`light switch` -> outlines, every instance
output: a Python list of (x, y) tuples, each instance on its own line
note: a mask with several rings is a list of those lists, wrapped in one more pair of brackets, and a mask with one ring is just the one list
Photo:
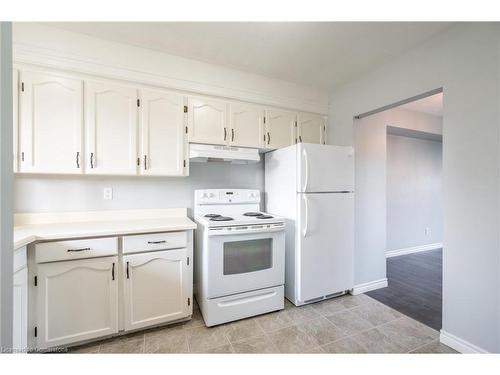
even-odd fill
[(103, 195), (103, 199), (106, 200), (112, 200), (113, 198), (113, 188), (109, 187), (105, 188), (104, 187)]

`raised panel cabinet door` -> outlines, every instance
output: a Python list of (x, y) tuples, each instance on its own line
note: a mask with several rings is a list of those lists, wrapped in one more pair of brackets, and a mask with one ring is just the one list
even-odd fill
[(325, 125), (325, 121), (324, 117), (318, 115), (308, 114), (302, 114), (302, 113), (298, 115), (297, 124), (298, 122), (298, 142), (309, 143), (324, 144), (325, 140), (324, 137)]
[(137, 174), (137, 161), (138, 156), (137, 149), (138, 103), (138, 94), (135, 88), (108, 83), (94, 82), (85, 82), (86, 143), (86, 172), (93, 174), (124, 175), (132, 175)]
[(264, 146), (264, 125), (263, 120), (264, 116), (264, 112), (263, 108), (255, 105), (248, 104), (232, 103), (230, 106), (230, 135), (229, 133), (230, 144), (234, 146), (244, 147), (263, 148)]
[(130, 330), (176, 320), (190, 315), (192, 311), (191, 301), (192, 297), (187, 286), (192, 284), (191, 262), (188, 266), (188, 253), (187, 248), (173, 250), (169, 250), (123, 256), (124, 298), (124, 304), (125, 330)]
[(28, 330), (27, 326), (28, 320), (28, 297), (27, 266), (14, 273), (13, 280), (13, 349), (17, 352), (23, 352), (27, 350), (28, 345), (27, 338)]
[(295, 128), (296, 114), (293, 112), (278, 110), (266, 110), (265, 120), (266, 122), (266, 148), (271, 149), (276, 149), (289, 146), (295, 143)]
[(166, 91), (142, 90), (140, 94), (141, 98), (140, 115), (141, 141), (141, 174), (148, 175), (179, 176), (185, 175), (185, 168), (184, 166), (186, 158), (185, 149), (185, 129), (184, 96)]
[(40, 348), (47, 348), (95, 338), (113, 334), (118, 332), (118, 296), (117, 257), (96, 258), (47, 263), (37, 265), (37, 277), (36, 296), (37, 301), (36, 318), (37, 332), (36, 345)]
[(77, 174), (82, 173), (83, 167), (82, 163), (83, 97), (83, 81), (54, 74), (41, 72), (21, 71), (20, 76), (20, 84), (19, 141), (19, 147), (18, 152), (20, 156), (19, 167), (19, 172)]
[(17, 69), (13, 69), (13, 78), (12, 82), (13, 98), (13, 171), (18, 173), (18, 112), (18, 99), (19, 94), (18, 87), (19, 83), (18, 78), (19, 74)]
[(188, 126), (189, 142), (196, 143), (211, 144), (226, 145), (229, 141), (229, 130), (227, 124), (227, 103), (215, 100), (189, 97), (188, 102)]

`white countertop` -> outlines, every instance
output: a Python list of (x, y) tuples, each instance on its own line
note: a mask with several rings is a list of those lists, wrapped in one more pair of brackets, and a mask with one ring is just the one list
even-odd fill
[(22, 219), (16, 220), (17, 224), (14, 228), (14, 250), (36, 241), (48, 241), (62, 239), (122, 235), (187, 230), (196, 229), (196, 224), (186, 216), (182, 216), (183, 209), (174, 209), (171, 213), (167, 210), (138, 210), (116, 211), (98, 211), (74, 215), (62, 214), (64, 218), (58, 214), (47, 214), (40, 220), (40, 214), (29, 215), (23, 214)]

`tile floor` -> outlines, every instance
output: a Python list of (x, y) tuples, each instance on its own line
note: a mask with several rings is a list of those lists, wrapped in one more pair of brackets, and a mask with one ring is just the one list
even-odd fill
[(70, 353), (457, 353), (438, 341), (438, 332), (396, 311), (365, 295), (352, 296), (349, 295), (297, 308), (287, 301), (284, 310), (210, 328), (205, 327), (199, 309), (195, 306), (192, 320), (188, 322), (149, 330), (70, 349)]

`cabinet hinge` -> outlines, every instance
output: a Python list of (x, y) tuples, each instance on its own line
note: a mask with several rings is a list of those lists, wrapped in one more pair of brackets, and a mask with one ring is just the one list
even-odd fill
[(137, 107), (140, 107), (140, 99), (137, 99)]
[(295, 121), (295, 127), (297, 127), (297, 121)]
[(140, 158), (137, 158), (137, 166), (140, 166)]
[(34, 286), (37, 286), (38, 284), (37, 276), (35, 276), (34, 279)]
[(297, 143), (297, 138), (295, 138), (295, 143)]
[(184, 113), (187, 113), (188, 112), (188, 108), (185, 104), (184, 109)]
[(188, 134), (188, 128), (189, 127), (185, 126), (185, 134)]
[(263, 120), (264, 125), (266, 122), (266, 118), (264, 115)]
[(191, 303), (190, 298), (189, 297), (187, 301), (188, 305), (189, 307)]
[(186, 166), (186, 160), (184, 160), (183, 163), (184, 169)]
[(25, 162), (24, 161), (25, 157), (24, 156), (24, 152), (21, 152), (21, 161)]
[(37, 337), (37, 326), (35, 326), (34, 329), (34, 337)]
[(190, 259), (188, 256), (187, 258), (187, 263), (188, 267), (190, 263)]
[(24, 92), (24, 82), (22, 82), (21, 85), (21, 92)]

